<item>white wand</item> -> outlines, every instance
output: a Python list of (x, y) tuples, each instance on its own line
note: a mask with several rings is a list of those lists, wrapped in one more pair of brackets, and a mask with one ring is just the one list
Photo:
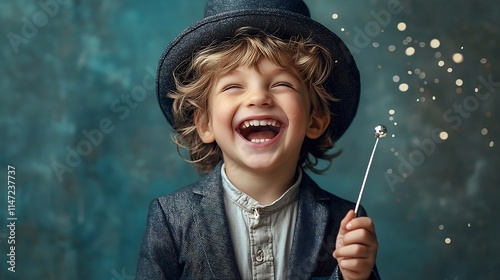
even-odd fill
[(374, 129), (374, 135), (376, 138), (375, 144), (372, 151), (367, 168), (365, 174), (362, 184), (360, 192), (356, 203), (355, 210), (355, 217), (358, 217), (358, 212), (360, 203), (363, 193), (365, 185), (370, 169), (371, 165), (376, 149), (379, 139), (382, 138), (386, 137), (387, 134), (387, 130), (385, 126), (381, 125), (377, 125)]

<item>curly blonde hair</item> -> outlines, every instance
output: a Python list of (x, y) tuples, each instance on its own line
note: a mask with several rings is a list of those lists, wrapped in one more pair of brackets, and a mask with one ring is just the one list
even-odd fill
[[(330, 74), (333, 63), (330, 53), (323, 47), (315, 43), (309, 38), (300, 38), (296, 37), (286, 40), (258, 29), (248, 27), (244, 27), (237, 30), (232, 38), (224, 41), (214, 43), (197, 51), (192, 58), (177, 67), (173, 74), (177, 90), (168, 94), (169, 98), (173, 98), (173, 112), (176, 124), (174, 129), (177, 134), (172, 137), (179, 153), (186, 161), (194, 164), (200, 173), (209, 173), (222, 159), (222, 151), (216, 142), (207, 144), (203, 143), (197, 132), (196, 121), (208, 121), (208, 101), (211, 90), (220, 77), (241, 66), (254, 67), (262, 59), (267, 59), (281, 67), (293, 70), (302, 83), (307, 87), (311, 100), (311, 113), (327, 114), (331, 116), (329, 104), (336, 99), (327, 92), (323, 86)], [(305, 138), (300, 153), (298, 165), (317, 173), (321, 173), (328, 168), (331, 161), (338, 153), (330, 154), (326, 153), (334, 146), (329, 127), (318, 139)], [(323, 169), (316, 168), (320, 159), (328, 160), (329, 165)], [(189, 150), (189, 160), (182, 154), (181, 149)]]

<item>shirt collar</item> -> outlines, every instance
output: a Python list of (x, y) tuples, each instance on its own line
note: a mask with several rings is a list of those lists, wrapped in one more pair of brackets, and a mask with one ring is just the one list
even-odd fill
[(298, 197), (299, 191), (299, 186), (302, 179), (302, 170), (299, 168), (297, 168), (297, 179), (293, 185), (282, 195), (276, 200), (270, 204), (264, 205), (260, 205), (257, 201), (240, 190), (233, 185), (227, 177), (224, 164), (221, 169), (222, 182), (224, 191), (225, 193), (232, 203), (238, 206), (244, 210), (252, 212), (258, 211), (260, 215), (267, 213), (272, 213), (277, 211), (283, 208), (296, 201)]

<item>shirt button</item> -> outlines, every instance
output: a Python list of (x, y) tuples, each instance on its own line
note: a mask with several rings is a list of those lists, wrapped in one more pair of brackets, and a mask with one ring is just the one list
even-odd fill
[(256, 257), (256, 261), (259, 262), (263, 262), (264, 258), (264, 254), (263, 250), (259, 249), (258, 251), (257, 249)]

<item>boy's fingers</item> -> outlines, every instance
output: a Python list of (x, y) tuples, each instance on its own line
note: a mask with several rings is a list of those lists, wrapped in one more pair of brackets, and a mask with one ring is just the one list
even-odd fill
[(351, 231), (357, 229), (364, 229), (375, 235), (375, 227), (372, 220), (368, 217), (359, 217), (351, 220), (349, 224), (349, 230)]
[(353, 210), (349, 210), (345, 217), (342, 220), (340, 226), (340, 230), (343, 230), (346, 231), (351, 229), (347, 229), (347, 227), (348, 223), (354, 219), (354, 212)]
[(348, 232), (347, 226), (350, 221), (354, 218), (354, 211), (352, 210), (350, 210), (342, 220), (340, 224), (340, 226), (336, 241), (336, 246), (337, 248), (343, 246), (344, 243), (343, 240), (344, 235)]
[(358, 228), (360, 229), (355, 229), (350, 231), (344, 235), (342, 240), (344, 245), (355, 244), (362, 244), (366, 246), (376, 246), (377, 244), (377, 239), (374, 233), (362, 228)]

